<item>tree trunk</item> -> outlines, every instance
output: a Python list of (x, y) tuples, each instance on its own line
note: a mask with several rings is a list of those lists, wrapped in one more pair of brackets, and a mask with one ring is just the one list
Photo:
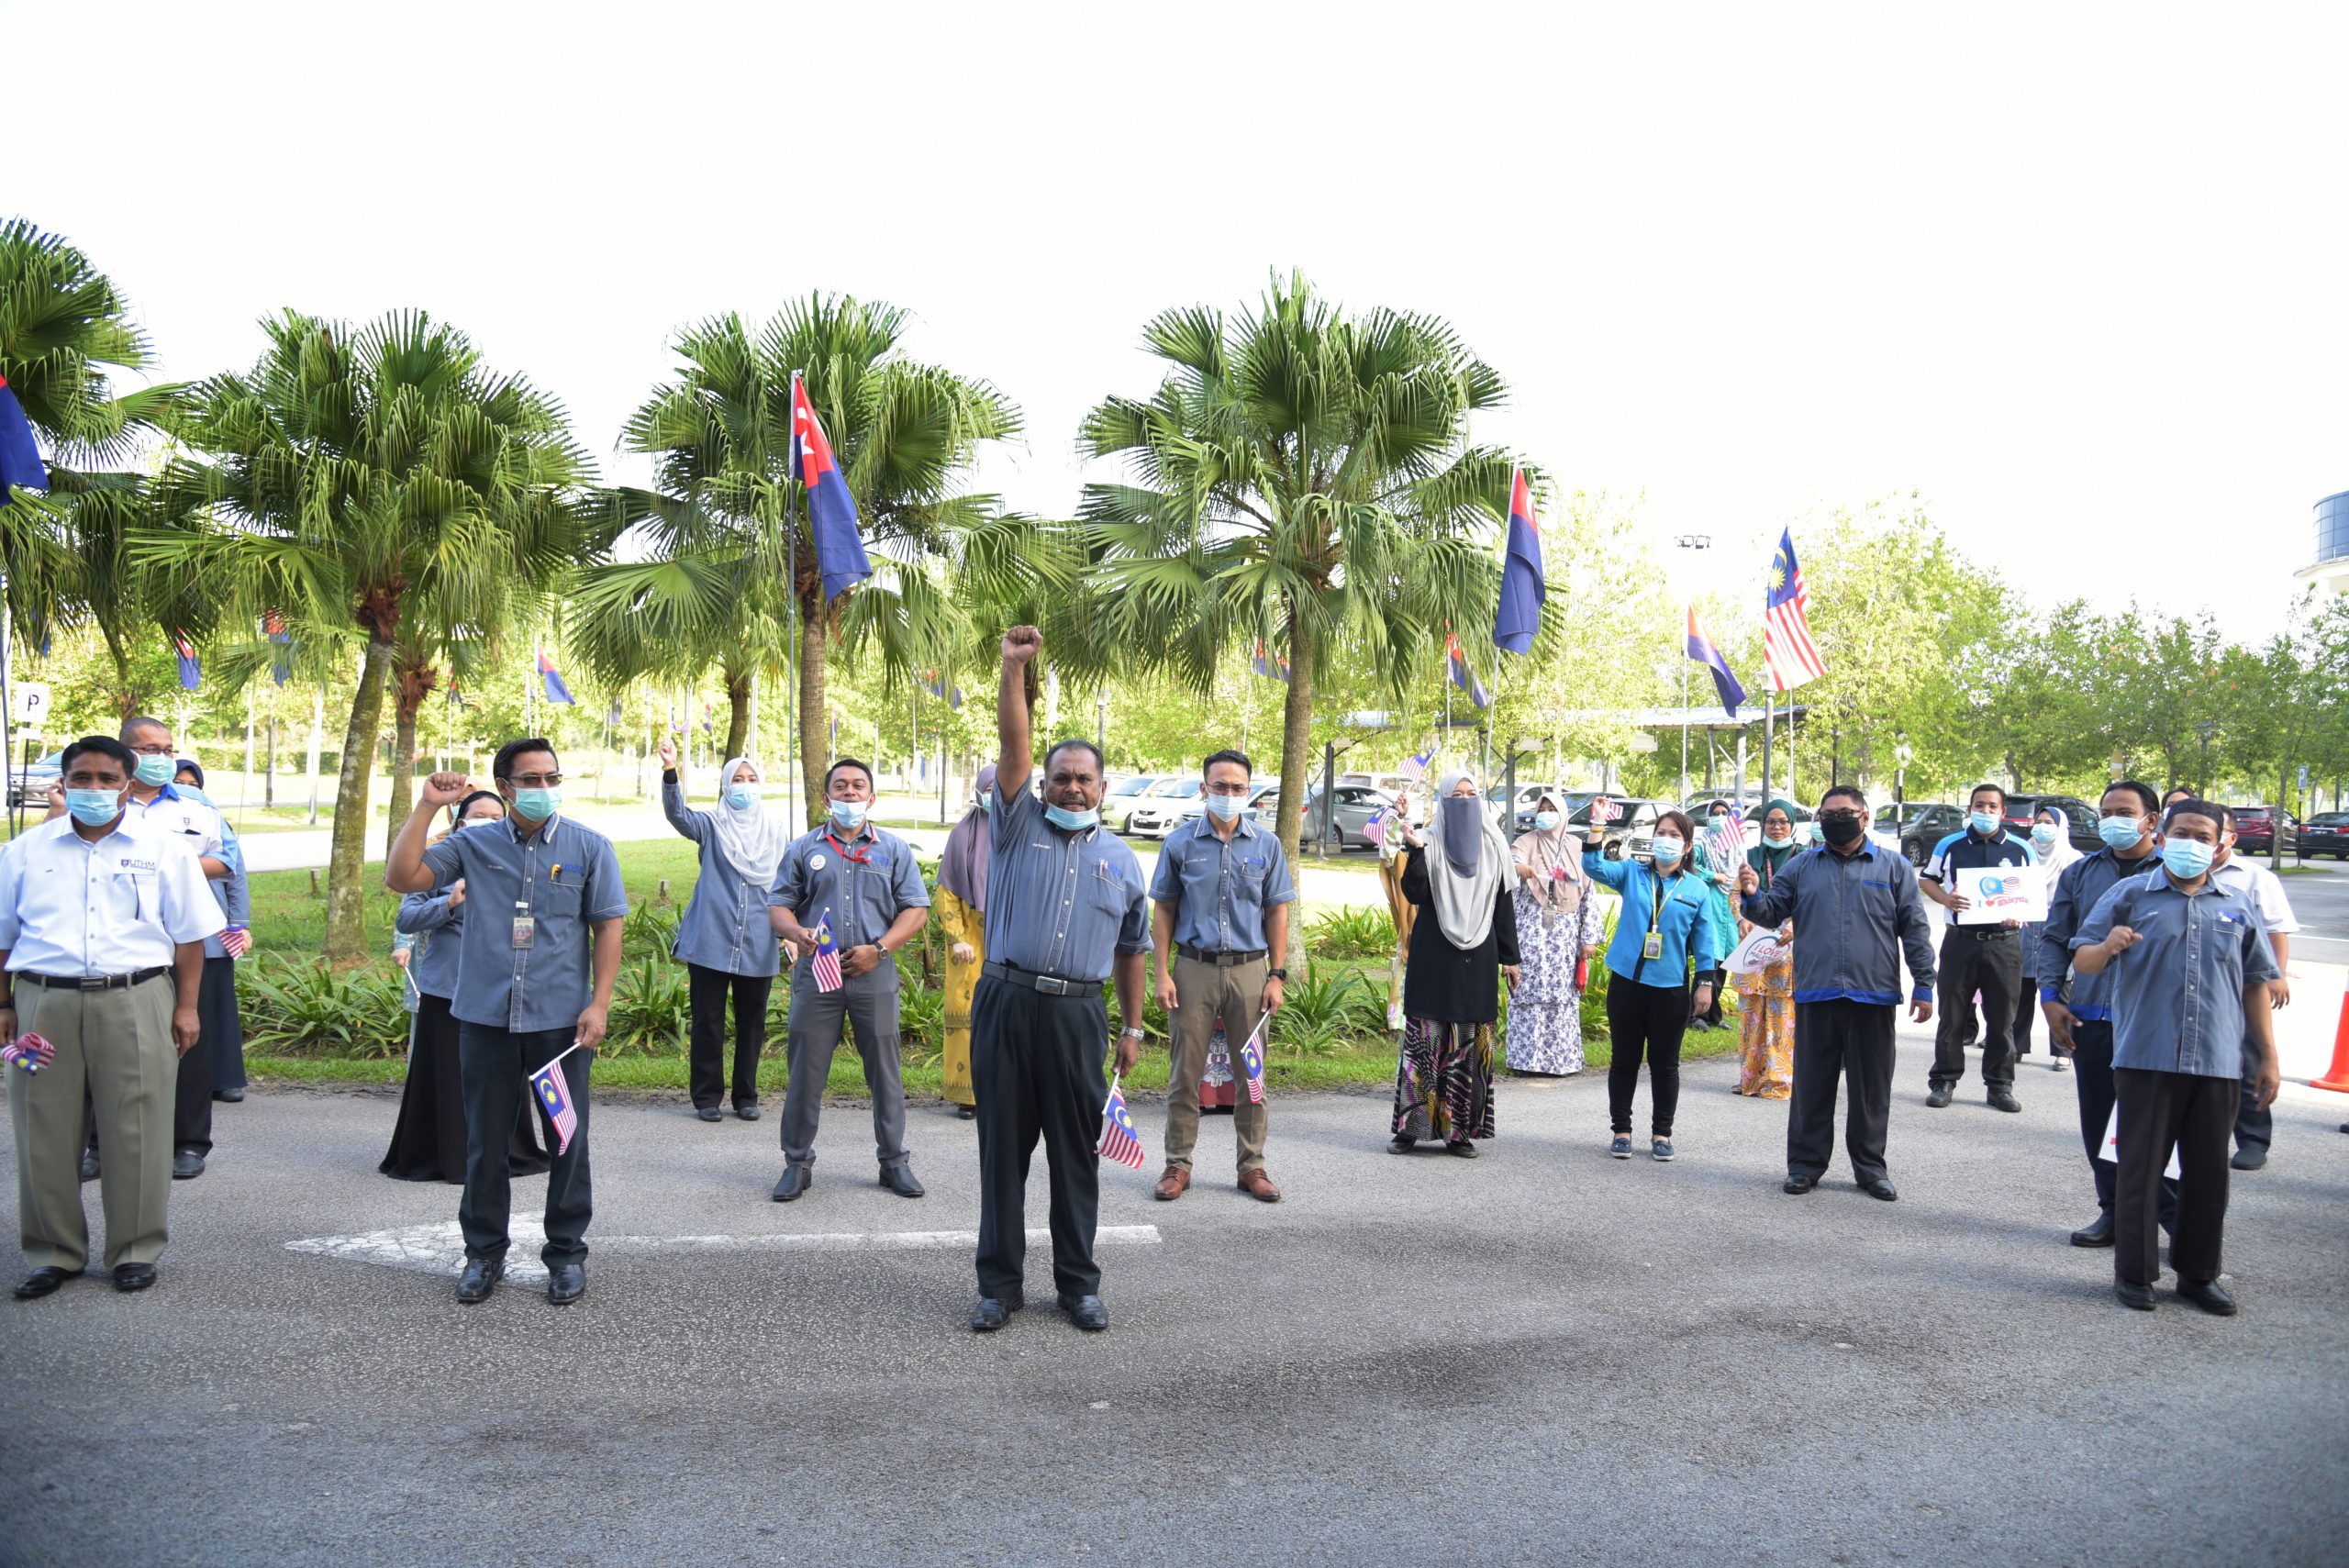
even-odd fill
[(807, 812), (806, 822), (811, 826), (822, 820), (826, 808), (823, 804), (823, 778), (830, 762), (826, 700), (827, 651), (821, 599), (803, 599), (799, 681), (799, 745), (803, 791)]
[(418, 720), (423, 702), (438, 686), (437, 670), (429, 664), (402, 668), (391, 673), (395, 724), (389, 776), (388, 811), (385, 852), (412, 807), (414, 797), (414, 770), (417, 758)]
[(394, 655), (390, 640), (372, 636), (367, 643), (342, 750), (332, 824), (328, 897), (326, 952), (329, 961), (341, 967), (364, 961), (367, 942), (363, 923), (364, 831), (368, 822), (371, 772), (383, 712), (386, 673)]
[[(1310, 626), (1302, 616), (1292, 613), (1289, 628), (1290, 676), (1284, 706), (1279, 800), (1275, 832), (1297, 878), (1304, 875), (1299, 855), (1305, 801), (1315, 781), (1310, 752), (1310, 728), (1317, 652)], [(1292, 906), (1285, 965), (1301, 978), (1308, 973), (1300, 903)]]
[(750, 742), (751, 715), (755, 690), (753, 674), (746, 673), (738, 673), (729, 669), (727, 674), (726, 689), (729, 705), (729, 722), (722, 759), (747, 755)]

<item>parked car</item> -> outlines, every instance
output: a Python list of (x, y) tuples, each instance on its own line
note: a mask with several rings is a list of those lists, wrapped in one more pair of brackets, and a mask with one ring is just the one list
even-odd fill
[[(1333, 847), (1340, 850), (1373, 845), (1366, 833), (1371, 821), (1396, 806), (1395, 795), (1367, 784), (1340, 784), (1335, 787), (1333, 821), (1324, 821), (1324, 791), (1318, 785), (1307, 795), (1300, 827), (1300, 848), (1319, 848), (1327, 832)], [(1280, 803), (1277, 780), (1264, 781), (1252, 804), (1257, 826), (1270, 831), (1275, 823)]]
[(1870, 837), (1875, 843), (1897, 852), (1907, 854), (1906, 840), (1909, 829), (1917, 825), (1924, 814), (1946, 803), (1910, 801), (1904, 803), (1890, 803), (1877, 806), (1870, 826)]
[(1175, 824), (1184, 804), (1198, 800), (1203, 795), (1203, 782), (1197, 775), (1167, 778), (1141, 795), (1128, 816), (1125, 830), (1129, 835), (1163, 840)]
[[(1170, 801), (1171, 812), (1162, 807), (1153, 807), (1151, 813), (1152, 828), (1133, 829), (1137, 836), (1153, 837), (1163, 840), (1186, 822), (1199, 817), (1206, 813), (1206, 795), (1203, 790), (1196, 794)], [(1243, 812), (1252, 807), (1255, 801), (1268, 792), (1277, 788), (1277, 780), (1257, 780), (1252, 783), (1243, 803)], [(1154, 824), (1163, 817), (1166, 826), (1161, 830)]]
[(1510, 830), (1512, 836), (1532, 830), (1534, 812), (1540, 799), (1545, 795), (1559, 801), (1569, 817), (1596, 797), (1598, 792), (1590, 790), (1565, 790), (1553, 785), (1538, 784), (1520, 786), (1514, 807)]
[(2298, 860), (2305, 857), (2298, 843), (2299, 823), (2296, 818), (2271, 805), (2232, 807), (2236, 837), (2235, 851), (2245, 855), (2267, 855), (2274, 850), (2279, 821), (2283, 837), (2282, 851), (2285, 856)]
[[(1629, 799), (1620, 796), (1609, 795), (1619, 815), (1602, 828), (1594, 841), (1599, 845), (1606, 859), (1621, 860), (1628, 852), (1635, 837), (1642, 845), (1653, 831), (1659, 814), (1673, 807), (1666, 802), (1650, 799)], [(1589, 828), (1591, 806), (1598, 796), (1593, 795), (1569, 817), (1570, 825)]]
[(2338, 859), (2349, 862), (2349, 812), (2335, 811), (2314, 815), (2301, 825), (2297, 836), (2298, 858), (2330, 854)]
[(1141, 774), (1123, 780), (1111, 786), (1105, 795), (1100, 808), (1103, 824), (1115, 832), (1123, 833), (1128, 830), (1128, 820), (1134, 808), (1151, 790), (1168, 781), (1169, 775)]
[[(2047, 795), (2009, 796), (2005, 823), (2006, 830), (2026, 842), (2038, 810), (2043, 806), (2054, 806), (2062, 811), (2069, 826), (2069, 840), (2081, 853), (2093, 853), (2103, 846), (2096, 829), (2096, 808), (2078, 797)], [(1968, 807), (1953, 804), (1936, 804), (1925, 806), (1901, 834), (1900, 849), (1916, 866), (1924, 867), (1936, 845), (1945, 837), (1966, 830)]]
[(49, 794), (61, 778), (61, 749), (10, 771), (7, 796), (9, 808), (17, 808), (35, 804), (46, 809)]

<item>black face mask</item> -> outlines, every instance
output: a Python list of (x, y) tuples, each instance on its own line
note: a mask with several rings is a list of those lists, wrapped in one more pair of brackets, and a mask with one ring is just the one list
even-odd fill
[(1824, 840), (1831, 845), (1839, 847), (1850, 845), (1862, 836), (1863, 827), (1858, 816), (1821, 816), (1818, 825)]

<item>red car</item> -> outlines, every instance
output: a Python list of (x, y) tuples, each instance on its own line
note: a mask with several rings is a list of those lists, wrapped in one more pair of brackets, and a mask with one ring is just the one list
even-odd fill
[(2298, 860), (2298, 820), (2272, 806), (2232, 807), (2237, 839), (2235, 849), (2243, 855), (2268, 854), (2273, 851), (2279, 817), (2282, 824), (2284, 854)]

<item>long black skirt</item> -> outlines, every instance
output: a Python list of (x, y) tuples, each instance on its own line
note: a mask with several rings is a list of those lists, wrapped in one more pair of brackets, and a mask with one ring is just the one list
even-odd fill
[[(399, 1113), (389, 1149), (378, 1170), (395, 1179), (463, 1184), (466, 1133), (458, 1062), (459, 1024), (451, 1013), (450, 999), (423, 993), (412, 1029), (410, 1059)], [(549, 1159), (533, 1121), (536, 1095), (523, 1095), (507, 1152), (510, 1176), (540, 1174), (549, 1169)]]

